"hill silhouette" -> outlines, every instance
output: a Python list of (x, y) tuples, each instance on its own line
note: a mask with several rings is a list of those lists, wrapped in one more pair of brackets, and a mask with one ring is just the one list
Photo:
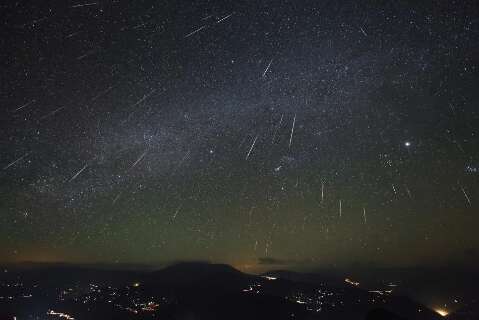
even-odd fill
[[(0, 297), (19, 297), (0, 301), (0, 310), (8, 310), (19, 318), (32, 318), (32, 311), (44, 316), (46, 305), (72, 315), (77, 319), (230, 319), (382, 319), (437, 320), (442, 319), (438, 314), (407, 297), (391, 295), (379, 295), (359, 287), (344, 283), (339, 277), (320, 274), (304, 274), (287, 271), (276, 271), (261, 275), (246, 274), (226, 264), (213, 264), (202, 262), (180, 262), (155, 271), (142, 271), (95, 269), (91, 266), (39, 264), (27, 267), (11, 268), (2, 277), (2, 282), (10, 285), (1, 287)], [(150, 304), (160, 306), (151, 309)]]

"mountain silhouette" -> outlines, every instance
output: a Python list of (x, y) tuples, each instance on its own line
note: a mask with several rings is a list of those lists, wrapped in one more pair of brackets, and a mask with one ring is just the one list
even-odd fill
[[(391, 295), (379, 295), (359, 287), (346, 284), (340, 277), (320, 274), (304, 274), (287, 271), (269, 272), (263, 275), (246, 274), (226, 264), (213, 264), (202, 262), (181, 262), (156, 271), (142, 271), (95, 269), (91, 266), (57, 265), (39, 265), (10, 269), (0, 276), (4, 284), (15, 284), (1, 287), (0, 297), (16, 297), (0, 300), (0, 311), (22, 318), (32, 318), (32, 312), (45, 316), (47, 306), (72, 315), (77, 319), (176, 319), (180, 320), (195, 319), (303, 319), (307, 320), (322, 319), (353, 319), (441, 320), (441, 316), (407, 297)], [(160, 307), (154, 312), (145, 311), (149, 302), (158, 303)], [(457, 317), (449, 319), (468, 319), (457, 313)], [(463, 314), (469, 314), (475, 310), (463, 310)]]

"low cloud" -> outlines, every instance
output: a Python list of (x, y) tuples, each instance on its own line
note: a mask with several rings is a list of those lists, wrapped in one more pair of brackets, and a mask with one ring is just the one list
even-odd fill
[(258, 264), (261, 265), (287, 265), (293, 263), (294, 261), (282, 259), (273, 258), (269, 257), (260, 257), (262, 258), (258, 258)]

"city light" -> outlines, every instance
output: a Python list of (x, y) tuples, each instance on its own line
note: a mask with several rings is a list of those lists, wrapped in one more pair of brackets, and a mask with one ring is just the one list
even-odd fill
[(450, 313), (447, 310), (443, 309), (434, 309), (435, 312), (444, 317), (445, 317)]
[(349, 284), (353, 285), (354, 286), (359, 286), (360, 283), (352, 280), (348, 278), (347, 277), (344, 281)]
[(63, 318), (67, 320), (74, 320), (75, 318), (67, 314), (59, 312), (56, 312), (52, 310), (49, 310), (47, 313), (47, 315), (51, 315), (61, 317), (59, 318)]

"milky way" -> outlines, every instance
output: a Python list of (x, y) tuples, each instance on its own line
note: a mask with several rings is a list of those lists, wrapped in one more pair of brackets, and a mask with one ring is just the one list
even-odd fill
[(157, 264), (177, 260), (207, 260), (232, 263), (239, 267), (260, 265), (343, 266), (352, 264), (405, 265), (454, 262), (464, 264), (478, 258), (479, 240), (477, 236), (479, 191), (478, 102), (479, 11), (473, 0), (458, 4), (436, 1), (376, 3), (321, 1), (141, 1), (54, 1), (38, 3), (22, 1), (2, 5), (3, 16), (1, 41), (1, 151), (0, 253), (4, 260), (108, 262)]

